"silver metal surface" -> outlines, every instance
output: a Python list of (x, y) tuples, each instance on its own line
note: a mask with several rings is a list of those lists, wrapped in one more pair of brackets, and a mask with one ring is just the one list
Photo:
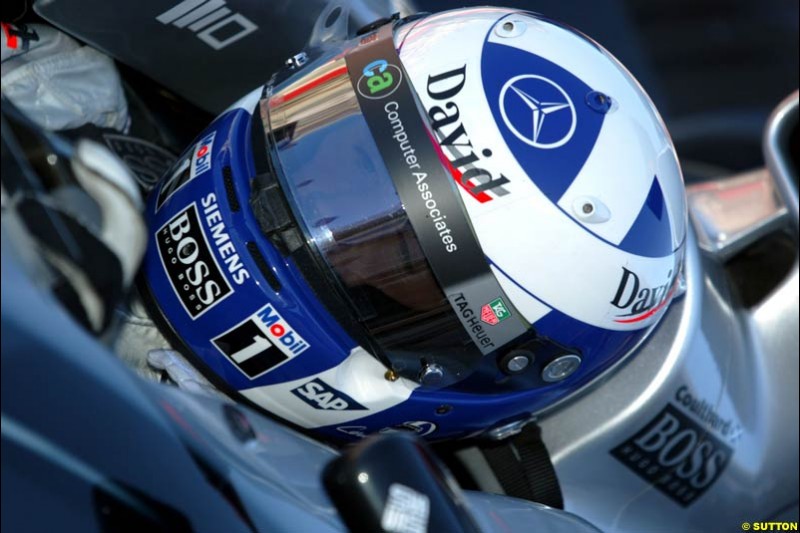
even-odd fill
[(308, 55), (304, 52), (300, 52), (286, 60), (285, 65), (296, 68), (302, 67), (308, 60)]
[[(767, 300), (752, 310), (733, 308), (722, 271), (708, 259), (703, 267), (695, 243), (690, 241), (687, 252), (687, 293), (683, 300), (676, 302), (648, 344), (625, 366), (587, 396), (540, 421), (545, 442), (551, 454), (568, 509), (607, 531), (710, 531), (738, 530), (741, 523), (772, 515), (798, 500), (798, 271), (796, 263), (789, 277)], [(690, 506), (681, 507), (609, 454), (611, 450), (637, 435), (669, 404), (697, 419), (682, 402), (688, 392), (727, 424), (725, 433), (714, 428), (708, 420), (695, 420), (732, 449), (730, 460), (717, 481)]]
[(516, 421), (493, 428), (487, 431), (484, 436), (489, 439), (499, 441), (520, 433), (525, 426), (536, 419), (532, 417), (530, 418)]
[(308, 73), (297, 81), (282, 84), (275, 88), (270, 98), (261, 100), (261, 115), (267, 129), (267, 133), (289, 127), (293, 128), (293, 137), (298, 138), (308, 133), (319, 129), (353, 114), (360, 114), (357, 99), (349, 79), (343, 56), (332, 52), (307, 67)]
[(515, 531), (525, 532), (568, 533), (600, 533), (598, 529), (580, 517), (542, 505), (482, 492), (464, 491), (466, 505), (471, 511), (480, 531), (488, 533), (494, 531), (508, 533)]
[(510, 360), (507, 365), (508, 370), (515, 373), (523, 370), (528, 367), (531, 362), (530, 356), (521, 355), (517, 355)]
[(420, 374), (420, 380), (423, 384), (432, 385), (439, 383), (442, 379), (444, 375), (443, 369), (440, 365), (436, 364), (427, 364), (422, 370)]
[(568, 377), (578, 369), (581, 363), (581, 358), (575, 354), (566, 354), (558, 357), (546, 365), (542, 372), (542, 379), (547, 382), (558, 382)]
[(788, 148), (788, 137), (793, 127), (796, 128), (798, 123), (798, 105), (800, 94), (796, 91), (779, 104), (768, 121), (764, 136), (763, 146), (767, 167), (774, 177), (778, 188), (794, 219), (798, 220), (798, 191), (795, 181), (797, 177), (792, 178), (790, 164), (786, 159)]
[(687, 198), (691, 216), (697, 232), (698, 245), (703, 249), (719, 256), (724, 260), (729, 258), (785, 224), (789, 212), (778, 193), (776, 182), (765, 168), (736, 176), (697, 184), (687, 187)]

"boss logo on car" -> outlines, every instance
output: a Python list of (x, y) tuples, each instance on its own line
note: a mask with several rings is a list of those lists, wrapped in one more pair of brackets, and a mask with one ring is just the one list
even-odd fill
[(250, 379), (254, 379), (277, 367), (308, 349), (309, 345), (282, 317), (271, 305), (267, 304), (264, 308), (224, 333), (211, 340), (214, 346), (224, 355), (243, 373)]
[(360, 404), (347, 395), (331, 387), (319, 378), (314, 379), (292, 390), (293, 394), (314, 408), (322, 410), (366, 410), (366, 407)]
[(654, 419), (635, 435), (611, 451), (612, 455), (639, 476), (680, 505), (685, 507), (690, 505), (713, 485), (726, 468), (732, 454), (732, 449), (674, 406), (668, 404)]
[(208, 311), (233, 292), (231, 287), (221, 270), (209, 246), (205, 233), (201, 227), (196, 204), (192, 203), (161, 227), (156, 234), (157, 249), (163, 266), (174, 290), (185, 310), (194, 319)]

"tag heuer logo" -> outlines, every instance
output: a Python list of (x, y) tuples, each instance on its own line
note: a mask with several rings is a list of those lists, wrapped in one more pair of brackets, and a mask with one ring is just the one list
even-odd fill
[(499, 298), (481, 307), (481, 320), (490, 325), (495, 325), (509, 317), (511, 315), (501, 298)]

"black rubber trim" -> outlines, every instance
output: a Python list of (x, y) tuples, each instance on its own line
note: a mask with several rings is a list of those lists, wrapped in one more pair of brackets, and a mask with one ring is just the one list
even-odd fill
[[(252, 112), (250, 123), (250, 137), (254, 163), (257, 174), (262, 174), (270, 171), (270, 166), (268, 158), (268, 153), (267, 142), (262, 121), (260, 117), (260, 102)], [(261, 99), (265, 97), (263, 93)]]
[(507, 495), (547, 505), (554, 508), (564, 509), (563, 498), (556, 474), (548, 452), (541, 438), (540, 428), (534, 424), (529, 424), (517, 435), (490, 447), (482, 448), (481, 450), (497, 479)]
[(261, 253), (254, 241), (248, 241), (246, 246), (257, 267), (269, 285), (276, 293), (280, 291), (282, 286), (280, 282), (270, 268), (268, 263)]
[(234, 184), (232, 168), (228, 165), (224, 165), (222, 169), (223, 180), (229, 206), (232, 212), (238, 212), (241, 208), (239, 200), (236, 194), (236, 190)]

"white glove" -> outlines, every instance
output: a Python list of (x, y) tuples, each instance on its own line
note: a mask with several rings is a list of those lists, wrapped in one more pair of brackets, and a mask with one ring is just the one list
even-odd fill
[(155, 349), (149, 351), (147, 357), (147, 361), (150, 366), (159, 370), (166, 371), (170, 378), (176, 383), (178, 387), (189, 392), (211, 396), (224, 396), (207, 380), (176, 351), (169, 349)]

